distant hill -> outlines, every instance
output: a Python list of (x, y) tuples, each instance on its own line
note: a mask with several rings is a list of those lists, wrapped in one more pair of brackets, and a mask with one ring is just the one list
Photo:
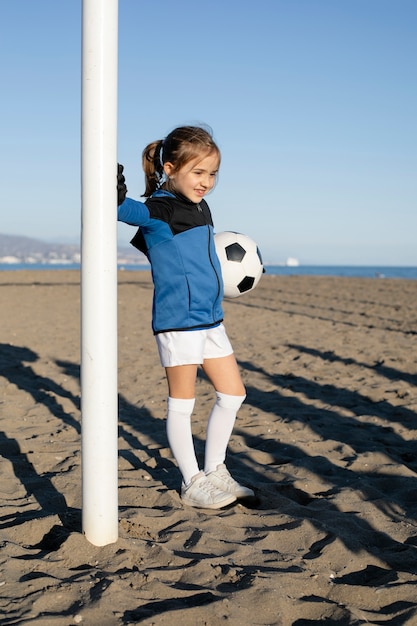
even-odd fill
[(40, 240), (22, 236), (0, 234), (0, 260), (9, 257), (18, 259), (21, 262), (45, 262), (60, 259), (75, 262), (73, 259), (79, 259), (79, 246), (75, 245), (67, 245), (44, 242)]
[[(40, 240), (23, 236), (15, 235), (0, 234), (0, 263), (38, 263), (51, 264), (64, 263), (80, 263), (80, 245), (68, 244), (50, 243)], [(118, 252), (118, 262), (125, 264), (147, 264), (146, 258), (132, 247), (119, 247)]]

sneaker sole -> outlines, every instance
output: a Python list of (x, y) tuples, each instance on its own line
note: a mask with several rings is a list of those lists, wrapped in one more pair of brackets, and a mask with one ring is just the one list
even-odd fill
[(236, 502), (237, 498), (232, 493), (228, 498), (226, 498), (220, 502), (208, 504), (203, 504), (188, 498), (186, 496), (182, 496), (181, 499), (183, 502), (189, 506), (196, 508), (215, 509), (219, 509), (227, 506), (235, 502)]

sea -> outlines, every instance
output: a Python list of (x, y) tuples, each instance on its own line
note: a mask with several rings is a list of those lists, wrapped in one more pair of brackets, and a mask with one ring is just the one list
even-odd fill
[[(417, 267), (377, 266), (358, 266), (302, 265), (296, 266), (274, 265), (266, 265), (265, 270), (266, 274), (270, 275), (287, 276), (321, 276), (354, 277), (384, 279), (385, 278), (417, 280)], [(0, 264), (0, 271), (29, 270), (80, 270), (80, 264), (40, 264), (32, 263), (30, 264), (20, 263), (18, 264)], [(138, 265), (126, 265), (118, 265), (119, 270), (130, 271), (149, 271), (149, 266), (144, 264)]]

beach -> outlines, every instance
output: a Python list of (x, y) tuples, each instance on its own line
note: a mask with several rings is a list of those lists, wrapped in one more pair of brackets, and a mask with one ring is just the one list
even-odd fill
[[(276, 626), (386, 624), (392, 626), (417, 625), (417, 281), (408, 280), (306, 276), (264, 276), (254, 292), (224, 302), (225, 322), (247, 390), (247, 398), (238, 415), (225, 463), (235, 478), (255, 489), (256, 498), (216, 512), (183, 506), (179, 494), (181, 478), (168, 446), (165, 430), (167, 388), (151, 329), (152, 284), (149, 271), (118, 272), (119, 504), (119, 541), (96, 548), (83, 536), (81, 523), (80, 308), (79, 271), (0, 271), (1, 314), (0, 333), (0, 473), (0, 623), (6, 625), (38, 624), (45, 626), (81, 624), (99, 626), (140, 625), (216, 626), (222, 624)], [(206, 379), (199, 374), (193, 423), (197, 456), (203, 457), (206, 421), (215, 396)]]

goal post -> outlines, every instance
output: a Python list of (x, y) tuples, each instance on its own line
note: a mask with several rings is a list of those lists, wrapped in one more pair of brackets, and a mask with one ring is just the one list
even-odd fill
[(81, 154), (82, 221), (81, 228), (81, 456), (82, 478), (82, 519), (83, 533), (92, 544), (100, 547), (118, 540), (118, 445), (117, 354), (117, 223), (116, 219), (117, 125), (118, 0), (82, 0), (82, 89)]

